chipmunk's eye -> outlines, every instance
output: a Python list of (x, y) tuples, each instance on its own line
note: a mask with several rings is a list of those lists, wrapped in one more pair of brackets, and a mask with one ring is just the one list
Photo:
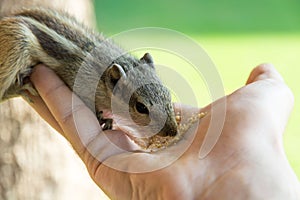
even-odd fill
[(136, 110), (140, 113), (145, 114), (149, 114), (149, 111), (147, 107), (143, 104), (139, 102), (137, 102), (135, 106), (136, 106)]

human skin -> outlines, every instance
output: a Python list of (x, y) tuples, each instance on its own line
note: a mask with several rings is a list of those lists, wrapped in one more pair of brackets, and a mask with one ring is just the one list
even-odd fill
[[(209, 113), (201, 120), (193, 137), (185, 138), (172, 147), (154, 153), (128, 152), (114, 150), (111, 143), (103, 143), (105, 136), (117, 145), (129, 151), (136, 150), (136, 146), (132, 144), (124, 133), (120, 131), (108, 131), (102, 132), (96, 117), (69, 89), (51, 70), (42, 65), (35, 67), (31, 80), (41, 97), (32, 97), (34, 104), (30, 104), (43, 118), (69, 141), (87, 167), (91, 177), (102, 190), (112, 199), (224, 199), (300, 199), (300, 186), (296, 176), (288, 162), (284, 151), (282, 139), (284, 130), (294, 103), (293, 95), (278, 72), (270, 64), (264, 64), (255, 68), (251, 73), (247, 81), (246, 85), (221, 100), (226, 100), (226, 118), (221, 134), (216, 144), (208, 155), (203, 158), (199, 159), (199, 151), (211, 122), (211, 105), (201, 109), (182, 105), (177, 107), (188, 113), (201, 112)], [(192, 139), (191, 144), (180, 157), (170, 164), (161, 169), (140, 173), (132, 173), (128, 172), (138, 164), (145, 167), (163, 162), (174, 155), (175, 151), (183, 147), (188, 139)], [(108, 160), (118, 162), (122, 169), (128, 169), (127, 172), (114, 169), (96, 159), (87, 149), (89, 145), (99, 147), (97, 154), (106, 161)], [(213, 104), (216, 113), (220, 112), (218, 105), (218, 101)]]

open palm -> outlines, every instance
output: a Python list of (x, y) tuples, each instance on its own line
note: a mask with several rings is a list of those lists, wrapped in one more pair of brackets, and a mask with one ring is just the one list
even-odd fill
[[(92, 178), (107, 195), (113, 199), (299, 199), (300, 184), (286, 159), (282, 143), (282, 135), (293, 105), (293, 97), (290, 91), (285, 85), (280, 75), (270, 65), (262, 65), (254, 69), (250, 75), (246, 86), (210, 105), (201, 110), (209, 113), (186, 134), (177, 144), (158, 152), (148, 153), (137, 151), (138, 147), (133, 144), (122, 131), (108, 131), (102, 132), (96, 117), (68, 88), (53, 72), (44, 66), (40, 65), (36, 67), (31, 79), (41, 96), (42, 97), (32, 97), (35, 103), (32, 105), (43, 118), (66, 138), (72, 145), (85, 164)], [(213, 148), (206, 157), (199, 159), (199, 152), (202, 144), (209, 128), (212, 124), (213, 117), (210, 112), (213, 106), (216, 115), (223, 115), (221, 105), (226, 100), (226, 118), (221, 134)], [(178, 105), (177, 109), (181, 108), (183, 114), (200, 112), (201, 109)]]

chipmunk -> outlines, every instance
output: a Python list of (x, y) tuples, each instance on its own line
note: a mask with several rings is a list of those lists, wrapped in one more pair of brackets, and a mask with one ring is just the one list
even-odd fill
[[(154, 124), (154, 129), (159, 128), (156, 135), (163, 136), (175, 136), (177, 132), (177, 125), (169, 91), (161, 82), (156, 73), (152, 57), (148, 52), (140, 60), (127, 53), (111, 41), (87, 28), (66, 13), (39, 8), (37, 9), (24, 9), (12, 15), (2, 18), (0, 22), (0, 101), (19, 96), (29, 93), (36, 95), (35, 89), (26, 79), (31, 73), (33, 67), (39, 63), (43, 63), (54, 71), (66, 84), (69, 88), (75, 92), (96, 115), (103, 130), (112, 129), (112, 118), (105, 118), (105, 111), (112, 111), (112, 100), (121, 108), (129, 110), (130, 116), (135, 123), (140, 126), (146, 126), (150, 123)], [(156, 127), (155, 124), (159, 124), (162, 120), (166, 121), (162, 128)], [(129, 117), (124, 114), (124, 118)], [(121, 111), (119, 115), (123, 116)], [(96, 84), (95, 88), (91, 87)]]

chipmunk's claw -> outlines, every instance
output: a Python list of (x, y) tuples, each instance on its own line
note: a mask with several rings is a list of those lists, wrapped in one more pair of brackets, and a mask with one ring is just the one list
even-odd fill
[(96, 111), (96, 116), (100, 124), (100, 127), (101, 125), (103, 131), (106, 130), (111, 130), (112, 128), (113, 120), (109, 118), (108, 119), (104, 119), (103, 116), (103, 111)]
[(28, 81), (29, 83), (29, 77), (31, 74), (33, 69), (31, 68), (33, 67), (27, 67), (29, 68), (22, 69), (17, 75), (16, 79), (16, 83), (21, 86), (25, 85)]
[(111, 119), (105, 119), (105, 122), (102, 127), (103, 130), (111, 130), (112, 128), (112, 124), (113, 120)]
[(39, 95), (38, 93), (32, 84), (29, 79), (29, 77), (32, 72), (32, 68), (27, 68), (25, 69), (19, 73), (18, 74), (16, 78), (16, 93), (17, 93), (24, 97), (24, 99), (30, 103), (33, 103), (33, 101), (30, 97), (30, 94), (34, 96), (38, 96)]
[(39, 96), (39, 95), (37, 91), (34, 87), (31, 82), (27, 83), (26, 84), (22, 86), (22, 90), (24, 90), (28, 91), (31, 95), (35, 96)]
[(38, 93), (31, 83), (27, 83), (21, 87), (18, 93), (28, 102), (30, 103), (34, 103), (34, 102), (30, 96), (30, 94), (34, 96), (38, 96), (39, 95)]

